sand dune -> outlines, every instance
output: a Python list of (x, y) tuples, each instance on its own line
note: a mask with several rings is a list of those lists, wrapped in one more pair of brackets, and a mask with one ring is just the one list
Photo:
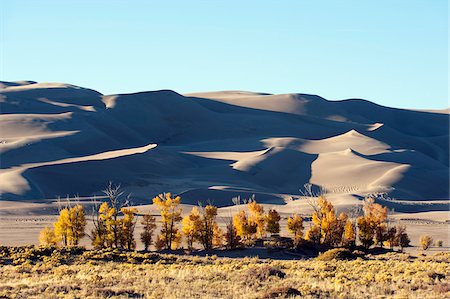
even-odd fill
[(103, 95), (93, 90), (68, 84), (23, 82), (0, 82), (0, 151), (1, 155), (0, 188), (2, 200), (34, 200), (76, 194), (87, 196), (98, 194), (110, 180), (120, 183), (132, 194), (136, 202), (148, 203), (148, 199), (157, 193), (167, 191), (182, 194), (185, 203), (195, 203), (200, 200), (211, 200), (224, 207), (231, 204), (231, 198), (238, 195), (247, 197), (255, 193), (259, 201), (271, 204), (283, 204), (287, 200), (301, 195), (300, 189), (306, 182), (326, 189), (335, 203), (345, 206), (352, 205), (368, 193), (385, 192), (398, 200), (395, 204), (397, 210), (401, 210), (404, 202), (411, 203), (438, 200), (449, 200), (449, 111), (418, 111), (385, 107), (363, 100), (328, 101), (316, 95), (296, 94), (277, 95), (239, 91), (231, 91), (189, 94), (184, 96), (169, 90), (113, 95)]

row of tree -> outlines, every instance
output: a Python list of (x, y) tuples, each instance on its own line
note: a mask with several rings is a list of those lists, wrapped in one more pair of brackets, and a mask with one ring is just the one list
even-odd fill
[[(197, 245), (209, 250), (215, 247), (225, 247), (231, 249), (241, 246), (249, 246), (268, 235), (279, 235), (281, 215), (274, 209), (269, 209), (266, 214), (263, 207), (252, 198), (246, 202), (248, 210), (241, 210), (227, 219), (224, 231), (217, 223), (217, 207), (210, 205), (194, 207), (185, 217), (181, 216), (180, 197), (166, 193), (153, 197), (153, 203), (159, 211), (161, 216), (160, 230), (154, 240), (154, 235), (157, 228), (156, 218), (149, 213), (142, 216), (141, 223), (143, 227), (140, 238), (147, 251), (153, 244), (158, 251), (164, 249), (173, 250), (179, 248), (184, 237), (188, 249), (191, 250)], [(391, 247), (398, 246), (402, 248), (409, 245), (409, 239), (404, 226), (392, 226), (387, 221), (387, 208), (378, 204), (371, 198), (365, 199), (362, 216), (350, 218), (345, 212), (338, 215), (332, 203), (323, 196), (319, 196), (314, 202), (310, 202), (313, 209), (312, 220), (309, 229), (305, 231), (303, 217), (295, 213), (287, 219), (287, 230), (292, 235), (294, 248), (306, 242), (325, 247), (354, 247), (358, 238), (365, 248), (375, 245), (381, 246), (386, 245)], [(93, 212), (93, 228), (88, 235), (94, 248), (117, 248), (131, 250), (136, 248), (134, 232), (138, 218), (136, 209), (128, 206), (128, 200), (121, 200), (122, 193), (118, 187), (110, 186), (104, 191), (109, 200), (99, 206), (95, 205)], [(86, 217), (83, 206), (79, 204), (71, 205), (70, 201), (61, 211), (58, 219), (51, 228), (47, 227), (42, 230), (40, 237), (41, 243), (68, 246), (78, 245), (81, 238), (85, 236)]]

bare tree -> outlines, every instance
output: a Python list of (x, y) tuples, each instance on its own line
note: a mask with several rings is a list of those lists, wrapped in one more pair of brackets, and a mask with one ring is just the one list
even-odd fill
[(129, 202), (130, 195), (127, 196), (125, 200), (121, 198), (124, 193), (121, 189), (121, 185), (115, 185), (110, 181), (107, 187), (103, 192), (109, 199), (111, 206), (115, 211), (112, 216), (113, 222), (111, 228), (113, 235), (113, 243), (117, 249), (119, 245), (120, 233), (120, 227), (118, 219), (118, 215), (122, 208), (128, 206), (130, 201)]
[(315, 211), (318, 215), (320, 209), (318, 203), (318, 199), (320, 196), (324, 196), (326, 193), (325, 189), (319, 186), (317, 191), (313, 191), (313, 186), (311, 183), (307, 183), (303, 185), (304, 189), (299, 189), (299, 190), (303, 197), (306, 197), (306, 201), (308, 204), (313, 210), (314, 213)]

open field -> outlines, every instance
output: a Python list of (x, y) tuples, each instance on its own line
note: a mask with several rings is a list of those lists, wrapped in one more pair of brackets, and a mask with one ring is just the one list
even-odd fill
[(448, 298), (450, 294), (450, 253), (439, 253), (428, 256), (413, 257), (407, 254), (389, 253), (376, 256), (369, 255), (356, 257), (350, 260), (321, 261), (316, 259), (288, 261), (278, 260), (260, 260), (256, 258), (233, 259), (210, 256), (204, 258), (170, 254), (138, 253), (126, 253), (112, 250), (98, 251), (38, 249), (34, 248), (2, 248), (0, 260), (3, 265), (0, 269), (0, 297), (7, 298), (168, 298), (302, 298)]

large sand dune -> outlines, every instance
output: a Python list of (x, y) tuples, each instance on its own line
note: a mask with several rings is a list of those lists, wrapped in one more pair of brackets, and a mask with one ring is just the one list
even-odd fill
[(325, 188), (337, 202), (348, 203), (348, 198), (356, 200), (369, 193), (386, 192), (395, 200), (387, 202), (399, 210), (448, 208), (449, 192), (449, 111), (420, 111), (385, 107), (363, 100), (328, 101), (316, 95), (294, 94), (276, 95), (235, 91), (181, 95), (169, 90), (105, 96), (93, 90), (67, 84), (22, 82), (0, 82), (0, 152), (1, 156), (0, 191), (2, 200), (31, 200), (38, 202), (42, 199), (76, 194), (87, 196), (98, 194), (110, 180), (120, 184), (132, 193), (135, 202), (147, 202), (156, 193), (167, 191), (183, 194), (186, 203), (195, 203), (199, 200), (211, 200), (221, 206), (231, 205), (231, 196), (255, 194), (258, 200), (271, 204), (282, 203), (287, 199), (301, 196), (300, 188), (306, 183)]

